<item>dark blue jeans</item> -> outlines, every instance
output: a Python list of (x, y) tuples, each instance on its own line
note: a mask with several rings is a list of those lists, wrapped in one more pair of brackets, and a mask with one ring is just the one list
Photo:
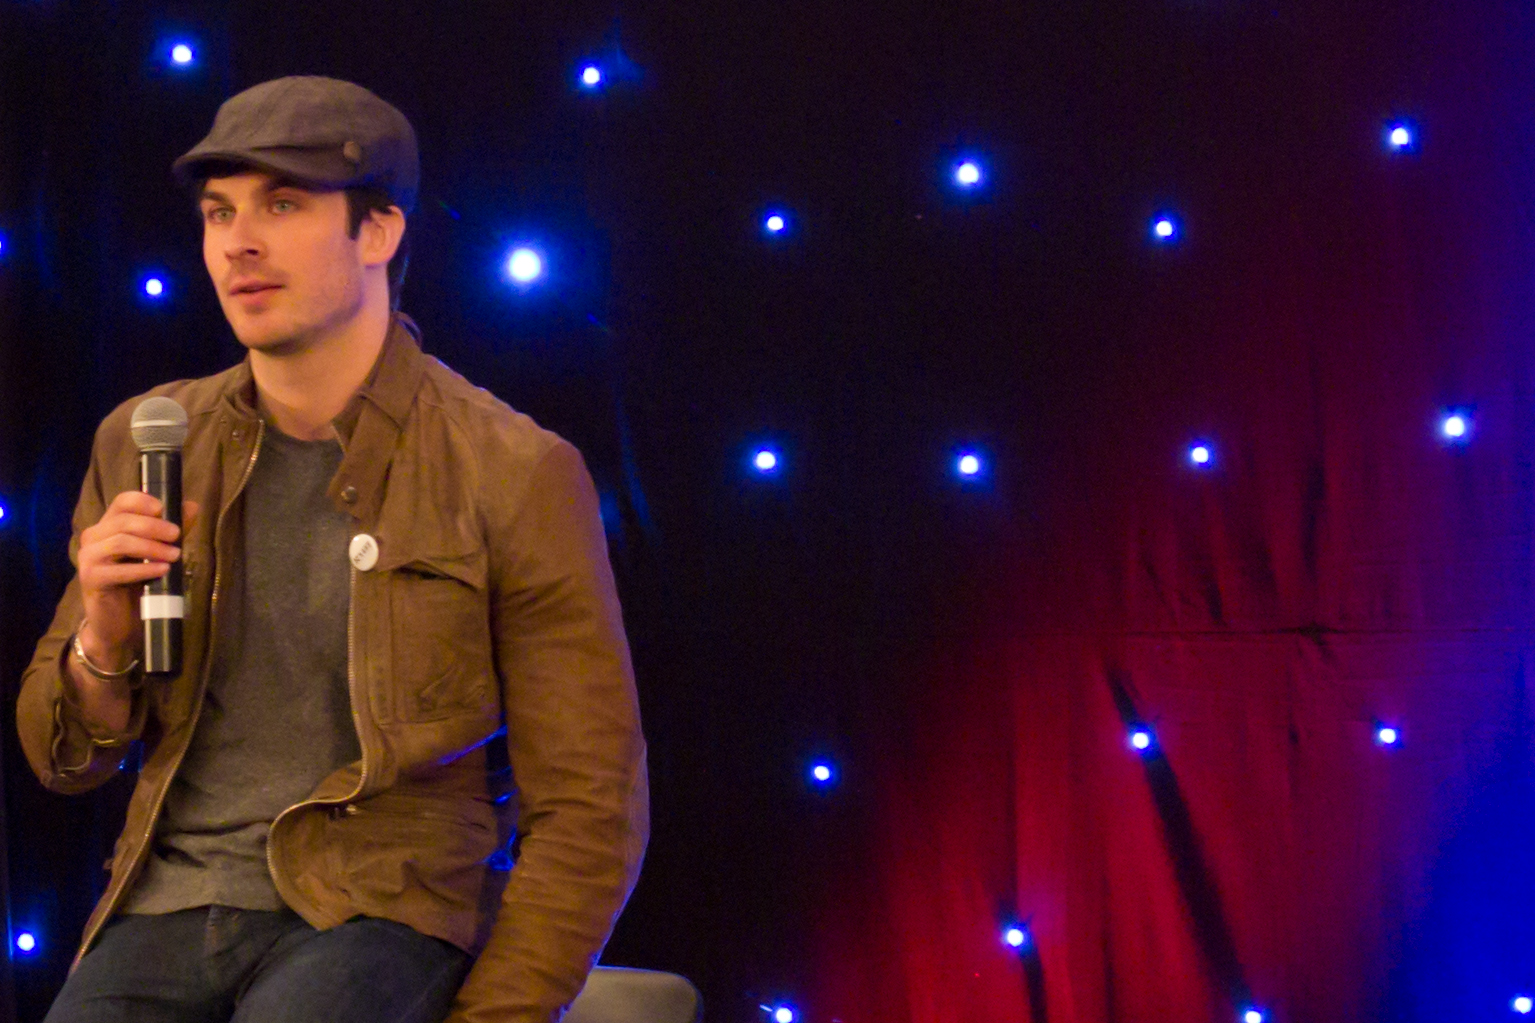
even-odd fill
[(360, 917), (326, 931), (316, 931), (291, 911), (263, 912), (212, 906), (161, 915), (123, 916), (114, 920), (64, 984), (44, 1023), (441, 1023), (473, 961), (467, 952), (395, 922)]

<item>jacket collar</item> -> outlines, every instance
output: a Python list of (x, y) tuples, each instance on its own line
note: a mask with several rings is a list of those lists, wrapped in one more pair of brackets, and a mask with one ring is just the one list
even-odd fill
[[(421, 330), (407, 314), (396, 312), (392, 317), (382, 350), (369, 375), (352, 399), (332, 422), (343, 442), (349, 442), (365, 404), (377, 408), (398, 428), (402, 428), (413, 404), (424, 368), (420, 344)], [(234, 368), (223, 394), (223, 399), (241, 419), (258, 419), (255, 384), (248, 354), (246, 359)]]
[[(396, 441), (409, 416), (427, 364), (420, 348), (420, 329), (403, 312), (394, 314), (379, 357), (367, 379), (333, 422), (345, 451), (343, 462), (329, 488), (329, 496), (338, 508), (365, 522), (375, 519), (382, 502), (384, 480)], [(236, 367), (224, 392), (224, 399), (238, 417), (248, 421), (258, 418), (254, 380), (248, 358)]]

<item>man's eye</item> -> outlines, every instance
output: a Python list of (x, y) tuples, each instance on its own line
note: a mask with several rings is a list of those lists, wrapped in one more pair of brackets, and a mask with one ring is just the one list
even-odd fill
[(232, 212), (228, 207), (211, 207), (205, 212), (205, 217), (209, 222), (216, 223), (222, 223), (228, 220)]
[(284, 213), (297, 209), (297, 204), (293, 200), (285, 199), (278, 199), (273, 201), (272, 208), (275, 212)]

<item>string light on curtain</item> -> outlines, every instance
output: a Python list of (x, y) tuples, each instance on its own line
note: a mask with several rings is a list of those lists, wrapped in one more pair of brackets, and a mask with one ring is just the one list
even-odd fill
[(1002, 930), (1002, 940), (1005, 945), (1016, 950), (1022, 950), (1030, 944), (1030, 936), (1026, 928), (1018, 924), (1010, 924)]
[(1156, 743), (1154, 734), (1150, 727), (1142, 724), (1132, 726), (1128, 734), (1128, 743), (1132, 749), (1143, 754), (1147, 753), (1154, 748)]
[(1443, 438), (1452, 443), (1462, 444), (1468, 441), (1472, 432), (1473, 422), (1470, 413), (1464, 410), (1452, 410), (1444, 415), (1440, 424), (1440, 431)]
[(1153, 240), (1159, 244), (1170, 244), (1178, 240), (1180, 233), (1179, 222), (1171, 213), (1163, 212), (1154, 216), (1151, 225), (1151, 233)]
[(1528, 996), (1520, 995), (1514, 998), (1511, 1002), (1511, 1006), (1514, 1012), (1523, 1015), (1529, 1015), (1535, 1008), (1535, 1001)]
[(1402, 738), (1400, 729), (1396, 725), (1382, 723), (1377, 726), (1375, 732), (1375, 738), (1378, 745), (1385, 747), (1393, 747), (1399, 745)]
[(799, 1018), (798, 1012), (790, 1005), (782, 1004), (775, 1006), (764, 1005), (758, 1006), (773, 1023), (795, 1023)]
[(1253, 1007), (1248, 1007), (1240, 1014), (1241, 1023), (1265, 1023), (1266, 1017), (1262, 1011)]
[(195, 52), (192, 46), (184, 42), (173, 44), (170, 53), (172, 64), (184, 67), (192, 64), (195, 58)]
[(769, 475), (777, 472), (781, 464), (781, 458), (778, 452), (771, 448), (764, 447), (757, 450), (752, 456), (751, 463), (754, 469), (760, 474)]
[(1214, 456), (1214, 448), (1206, 442), (1196, 442), (1188, 449), (1188, 457), (1191, 464), (1198, 468), (1208, 468), (1213, 464)]
[(1396, 121), (1387, 125), (1385, 134), (1387, 146), (1394, 152), (1403, 153), (1411, 152), (1416, 150), (1418, 141), (1418, 133), (1414, 125), (1407, 121)]
[(596, 64), (589, 64), (584, 67), (580, 73), (580, 81), (582, 86), (589, 90), (598, 88), (603, 83), (603, 75), (601, 70)]
[(955, 166), (953, 174), (953, 181), (962, 188), (970, 189), (979, 185), (983, 179), (983, 173), (980, 165), (974, 160), (964, 160)]

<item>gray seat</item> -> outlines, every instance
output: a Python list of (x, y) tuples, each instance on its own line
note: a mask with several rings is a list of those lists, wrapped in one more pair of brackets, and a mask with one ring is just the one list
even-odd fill
[(591, 973), (584, 988), (570, 1006), (562, 1023), (699, 1023), (702, 1017), (702, 998), (695, 986), (680, 975), (656, 971), (616, 967), (597, 967)]

